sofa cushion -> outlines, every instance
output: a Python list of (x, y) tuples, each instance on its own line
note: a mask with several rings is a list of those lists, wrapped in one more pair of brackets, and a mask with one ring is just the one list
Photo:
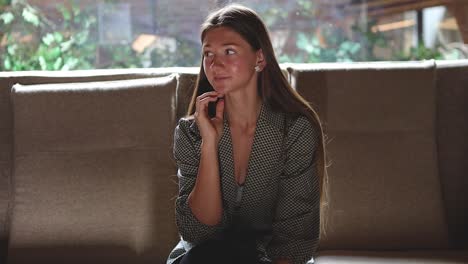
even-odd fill
[(444, 197), (447, 210), (447, 218), (449, 225), (449, 230), (453, 247), (463, 247), (468, 249), (468, 179), (467, 175), (468, 171), (468, 141), (467, 137), (468, 133), (468, 60), (462, 61), (437, 61), (437, 77), (436, 81), (437, 87), (437, 126), (439, 167), (444, 193)]
[(457, 264), (468, 263), (468, 251), (439, 250), (431, 251), (341, 251), (335, 250), (333, 251), (321, 251), (315, 259), (315, 264), (392, 264), (396, 263), (415, 264)]
[[(8, 223), (7, 218), (10, 201), (11, 169), (12, 163), (12, 159), (11, 155), (12, 151), (13, 134), (12, 121), (12, 110), (10, 100), (10, 90), (15, 83), (28, 84), (62, 83), (71, 82), (83, 82), (132, 79), (157, 77), (162, 76), (167, 76), (180, 68), (158, 68), (156, 69), (123, 69), (101, 70), (56, 71), (31, 71), (9, 72), (0, 72), (0, 263), (3, 263), (5, 258), (6, 243), (8, 239)], [(185, 79), (185, 76), (180, 76), (179, 79)]]
[(24, 263), (33, 261), (44, 263), (81, 263), (91, 260), (116, 263), (162, 263), (177, 239), (177, 232), (174, 222), (173, 199), (177, 193), (175, 167), (172, 158), (172, 135), (175, 124), (175, 110), (176, 75), (167, 77), (117, 81), (62, 84), (28, 85), (15, 85), (12, 91), (14, 122), (14, 202), (11, 225), (8, 263)]
[(11, 164), (11, 153), (12, 139), (11, 114), (9, 100), (9, 93), (7, 90), (0, 87), (0, 263), (5, 262), (7, 240), (7, 232), (6, 221), (8, 208), (10, 199), (10, 186)]
[(328, 210), (324, 212), (327, 223), (326, 233), (321, 234), (320, 249), (410, 249), (445, 248), (448, 242), (437, 162), (435, 133), (435, 100), (434, 67), (433, 61), (419, 63), (376, 63), (297, 65), (290, 65), (291, 82), (298, 91), (316, 106), (324, 122), (328, 139), (327, 148), (331, 165), (328, 170), (329, 174), (329, 190), (330, 198)]

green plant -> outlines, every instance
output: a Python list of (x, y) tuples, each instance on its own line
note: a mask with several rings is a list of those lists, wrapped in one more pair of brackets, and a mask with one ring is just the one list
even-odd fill
[[(288, 51), (277, 50), (280, 62), (342, 62), (368, 60), (374, 60), (378, 59), (374, 54), (374, 47), (385, 45), (385, 39), (381, 33), (372, 31), (375, 22), (369, 23), (366, 27), (362, 28), (356, 26), (352, 27), (353, 33), (353, 38), (350, 37), (338, 23), (334, 23), (328, 22), (330, 18), (326, 19), (320, 17), (318, 8), (313, 1), (299, 0), (283, 8), (260, 6), (260, 16), (269, 17), (274, 14), (274, 19), (267, 19), (267, 25), (272, 28), (282, 25), (290, 24), (299, 26), (292, 26), (288, 29), (289, 33), (288, 40), (284, 45), (289, 47)], [(290, 48), (292, 43), (295, 48)]]
[(356, 60), (359, 50), (360, 52), (361, 47), (359, 43), (353, 42), (345, 38), (340, 38), (339, 40), (336, 38), (330, 38), (331, 41), (328, 42), (326, 46), (322, 46), (316, 36), (309, 36), (302, 32), (298, 33), (296, 45), (299, 50), (303, 51), (303, 55), (302, 58), (307, 62), (347, 62)]
[(108, 45), (100, 47), (101, 57), (107, 57), (104, 63), (98, 65), (98, 68), (104, 68), (108, 69), (115, 68), (137, 68), (142, 67), (141, 59), (139, 55), (137, 55), (135, 51), (133, 51), (131, 47), (126, 45)]
[(11, 0), (0, 0), (0, 7), (6, 6), (11, 4)]
[[(299, 0), (293, 2), (280, 7), (266, 3), (255, 7), (265, 20), (268, 27), (272, 29), (279, 28), (287, 28), (287, 40), (284, 45), (288, 48), (279, 47), (276, 51), (280, 62), (301, 62), (305, 63), (322, 62), (372, 61), (387, 60), (412, 60), (458, 58), (462, 52), (454, 51), (444, 55), (436, 49), (427, 48), (423, 45), (411, 48), (409, 52), (397, 51), (392, 50), (384, 33), (377, 30), (377, 23), (376, 19), (370, 19), (365, 25), (361, 25), (357, 19), (351, 27), (351, 35), (344, 32), (343, 21), (339, 21), (340, 15), (336, 15), (334, 20), (320, 18), (319, 11), (313, 1)], [(376, 54), (377, 48), (390, 49), (391, 57), (382, 58)]]
[(108, 58), (107, 62), (97, 66), (105, 68), (118, 68), (141, 67), (141, 59), (130, 47), (125, 45), (107, 46), (99, 48), (96, 40), (97, 19), (93, 9), (81, 9), (77, 1), (69, 1), (68, 5), (57, 5), (56, 8), (63, 18), (57, 23), (48, 20), (44, 13), (24, 1), (15, 1), (13, 5), (7, 7), (0, 15), (0, 26), (5, 29), (3, 35), (0, 36), (4, 45), (0, 47), (0, 63), (0, 70), (7, 71), (36, 70), (60, 70), (91, 69), (96, 68), (96, 60), (99, 50)]
[(61, 12), (63, 19), (63, 24), (59, 25), (55, 24), (47, 19), (45, 15), (38, 9), (33, 7), (24, 1), (17, 1), (7, 10), (0, 14), (0, 19), (6, 33), (3, 37), (6, 44), (1, 48), (5, 50), (0, 56), (2, 63), (0, 69), (9, 71), (34, 70), (57, 70), (86, 69), (92, 68), (94, 57), (95, 44), (90, 41), (90, 31), (96, 22), (96, 18), (82, 12), (74, 2), (68, 7), (60, 5), (56, 8)]
[(406, 52), (402, 51), (394, 54), (394, 57), (398, 59), (399, 60), (405, 61), (414, 60), (425, 60), (434, 59), (438, 60), (440, 59), (444, 59), (444, 57), (440, 51), (432, 49), (425, 47), (424, 43), (420, 43), (418, 46), (410, 48), (409, 52)]
[(387, 40), (382, 32), (375, 29), (377, 24), (377, 20), (371, 20), (364, 26), (360, 26), (356, 24), (351, 27), (354, 33), (355, 33), (354, 40), (361, 44), (361, 52), (360, 61), (377, 61), (382, 59), (375, 55), (375, 48), (379, 47), (383, 48), (388, 47)]
[(200, 54), (200, 48), (199, 44), (193, 42), (185, 39), (175, 38), (176, 42), (177, 49), (172, 51), (167, 48), (156, 48), (151, 51), (151, 67), (161, 67), (178, 66), (182, 67), (187, 66), (195, 66), (200, 64), (201, 55)]

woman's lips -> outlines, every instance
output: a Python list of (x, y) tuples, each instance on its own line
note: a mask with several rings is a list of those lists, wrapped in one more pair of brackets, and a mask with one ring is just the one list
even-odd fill
[(217, 76), (213, 78), (215, 79), (214, 80), (218, 82), (218, 81), (222, 81), (226, 80), (230, 78), (230, 76)]

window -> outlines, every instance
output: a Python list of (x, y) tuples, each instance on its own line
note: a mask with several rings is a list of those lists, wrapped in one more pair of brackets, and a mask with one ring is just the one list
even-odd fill
[[(199, 26), (210, 11), (234, 1), (211, 0), (197, 1), (175, 0), (93, 0), (16, 0), (0, 0), (0, 71), (38, 70), (62, 70), (112, 68), (198, 66), (200, 62)], [(235, 2), (251, 7), (261, 15), (269, 29), (275, 50), (280, 62), (312, 62), (386, 61), (436, 59), (444, 60), (468, 58), (468, 21), (468, 4), (461, 1), (413, 1), (299, 0), (243, 0)]]

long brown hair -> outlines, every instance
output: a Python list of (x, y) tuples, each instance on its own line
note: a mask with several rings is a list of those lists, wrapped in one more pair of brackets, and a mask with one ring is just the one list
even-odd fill
[[(256, 12), (246, 7), (237, 4), (233, 4), (220, 9), (209, 15), (201, 27), (201, 42), (203, 42), (207, 32), (218, 27), (227, 27), (233, 30), (242, 36), (250, 45), (256, 51), (262, 49), (266, 63), (264, 68), (258, 75), (258, 93), (263, 102), (268, 103), (274, 111), (283, 112), (289, 115), (304, 115), (314, 124), (320, 129), (320, 143), (316, 153), (316, 158), (319, 177), (320, 191), (320, 204), (322, 212), (320, 215), (321, 231), (325, 232), (325, 222), (323, 217), (328, 203), (328, 192), (326, 187), (328, 179), (326, 168), (325, 140), (322, 125), (319, 116), (307, 101), (298, 93), (293, 89), (283, 74), (277, 61), (266, 26)], [(187, 115), (193, 115), (195, 111), (196, 98), (203, 93), (215, 90), (206, 77), (203, 65), (203, 56), (202, 61), (194, 92), (193, 92)]]

